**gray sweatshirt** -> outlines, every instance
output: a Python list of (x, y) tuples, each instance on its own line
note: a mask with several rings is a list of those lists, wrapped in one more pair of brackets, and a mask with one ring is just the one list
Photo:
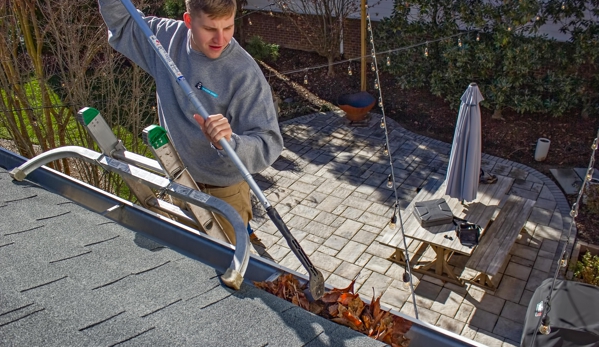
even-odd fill
[[(254, 59), (233, 38), (218, 59), (211, 59), (190, 47), (190, 32), (182, 21), (148, 16), (144, 18), (155, 35), (190, 85), (201, 103), (209, 114), (221, 114), (228, 119), (234, 134), (229, 143), (250, 173), (256, 173), (271, 165), (281, 153), (283, 144), (273, 103), (270, 87)], [(217, 186), (227, 186), (242, 181), (243, 177), (224, 150), (219, 151), (211, 147), (193, 116), (197, 111), (153, 49), (142, 32), (119, 0), (99, 0), (100, 11), (109, 30), (109, 42), (112, 47), (126, 56), (154, 77), (157, 91), (159, 123), (167, 130), (178, 153), (196, 181)]]

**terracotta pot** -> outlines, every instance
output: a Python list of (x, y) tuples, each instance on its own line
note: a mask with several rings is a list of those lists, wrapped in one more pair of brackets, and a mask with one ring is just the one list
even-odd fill
[(366, 91), (361, 92), (350, 94), (344, 94), (338, 97), (338, 106), (346, 113), (346, 117), (351, 121), (361, 121), (365, 119), (369, 111), (375, 106), (376, 99)]

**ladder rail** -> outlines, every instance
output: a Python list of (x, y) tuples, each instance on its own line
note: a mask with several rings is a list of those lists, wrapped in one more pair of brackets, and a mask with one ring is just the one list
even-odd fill
[(194, 189), (177, 183), (153, 173), (86, 148), (75, 146), (66, 146), (44, 152), (10, 171), (10, 176), (17, 181), (22, 181), (33, 171), (50, 162), (66, 158), (77, 158), (89, 163), (98, 165), (108, 171), (117, 173), (123, 177), (140, 183), (146, 186), (168, 194), (176, 198), (220, 214), (229, 221), (234, 228), (237, 241), (233, 258), (228, 268), (221, 278), (226, 285), (236, 290), (240, 289), (241, 284), (249, 262), (250, 247), (249, 236), (243, 221), (235, 209), (223, 201), (219, 199)]

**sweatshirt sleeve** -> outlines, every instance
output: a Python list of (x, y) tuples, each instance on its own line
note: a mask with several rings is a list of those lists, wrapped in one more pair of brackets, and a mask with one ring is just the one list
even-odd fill
[[(156, 72), (157, 60), (157, 56), (145, 35), (130, 15), (127, 10), (119, 0), (98, 0), (100, 12), (108, 29), (108, 40), (110, 45), (116, 50), (130, 59), (155, 78)], [(154, 34), (158, 35), (161, 30), (164, 33), (174, 30), (176, 21), (149, 16), (145, 17), (143, 13), (139, 12)]]
[(233, 120), (231, 127), (238, 136), (233, 136), (230, 143), (235, 151), (250, 173), (254, 174), (263, 170), (272, 164), (281, 154), (283, 147), (283, 139), (279, 127), (270, 87), (257, 66), (245, 68), (255, 72), (247, 77), (244, 88), (240, 88), (233, 97), (228, 109), (228, 118)]

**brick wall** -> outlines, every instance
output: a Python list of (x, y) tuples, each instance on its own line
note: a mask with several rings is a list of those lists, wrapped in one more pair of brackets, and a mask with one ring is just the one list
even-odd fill
[[(255, 12), (243, 18), (242, 26), (239, 31), (244, 42), (254, 35), (260, 36), (265, 42), (277, 44), (282, 47), (308, 51), (314, 51), (306, 40), (302, 34), (298, 33), (296, 28), (283, 14), (274, 12), (270, 16), (268, 12)], [(361, 53), (360, 38), (360, 25), (361, 23), (359, 19), (347, 19), (344, 29), (344, 41), (343, 43), (345, 59), (360, 57)], [(366, 52), (370, 52), (369, 48)]]

